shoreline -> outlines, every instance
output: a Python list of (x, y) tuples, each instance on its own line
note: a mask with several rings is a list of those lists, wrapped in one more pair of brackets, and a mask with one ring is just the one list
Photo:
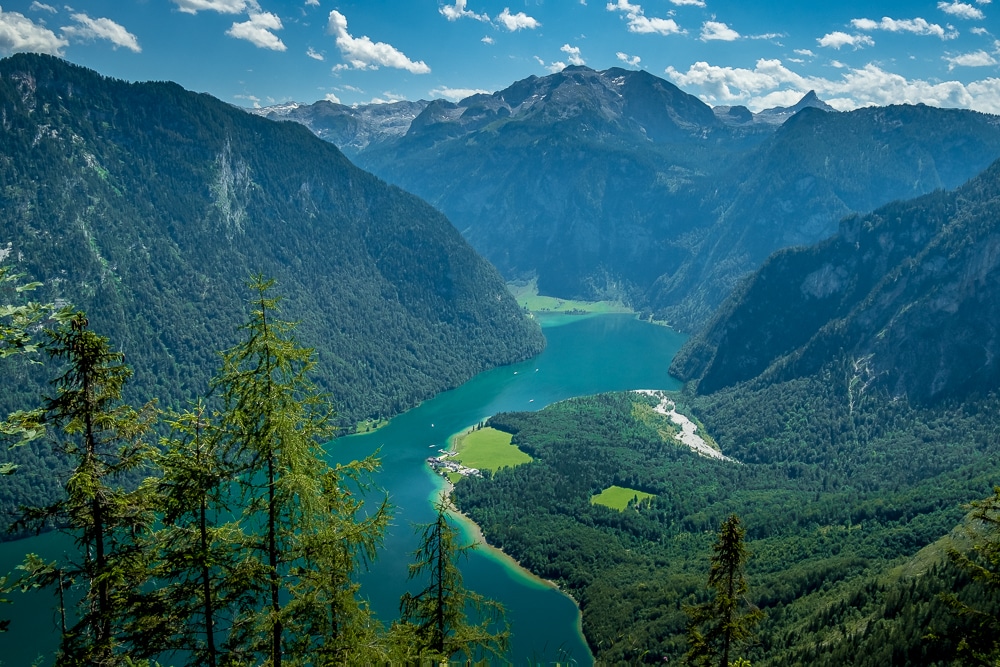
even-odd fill
[[(456, 506), (450, 496), (455, 484), (445, 477), (435, 472), (436, 483), (437, 487), (432, 494), (433, 502), (440, 502), (444, 504), (449, 515), (456, 521), (464, 537), (470, 538), (481, 554), (497, 563), (513, 578), (539, 589), (554, 591), (570, 600), (576, 611), (576, 631), (593, 660), (592, 654), (582, 628), (582, 611), (576, 598), (563, 589), (555, 582), (536, 575), (507, 553), (487, 541), (480, 526)], [(446, 442), (449, 450), (453, 450), (455, 438), (472, 430), (472, 425), (447, 438)]]

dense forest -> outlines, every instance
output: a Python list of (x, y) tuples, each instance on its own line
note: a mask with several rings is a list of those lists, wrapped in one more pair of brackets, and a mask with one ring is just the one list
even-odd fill
[[(752, 558), (748, 561), (749, 597), (765, 614), (746, 656), (756, 665), (822, 664), (933, 664), (925, 655), (948, 665), (956, 647), (947, 625), (956, 623), (935, 596), (961, 578), (939, 544), (923, 554), (924, 566), (898, 569), (922, 549), (936, 543), (963, 519), (965, 503), (987, 496), (1000, 471), (994, 453), (1000, 399), (992, 396), (971, 403), (922, 409), (874, 395), (850, 410), (845, 376), (832, 367), (822, 377), (777, 384), (760, 390), (732, 389), (709, 397), (675, 396), (680, 406), (699, 420), (734, 463), (699, 457), (671, 439), (676, 425), (652, 411), (655, 399), (635, 393), (601, 395), (561, 402), (537, 413), (503, 413), (488, 420), (491, 426), (513, 433), (513, 441), (535, 460), (484, 479), (466, 478), (454, 488), (457, 504), (482, 526), (486, 537), (538, 575), (554, 580), (580, 602), (586, 638), (599, 661), (678, 661), (687, 650), (685, 607), (705, 600), (704, 570), (714, 532), (732, 512), (742, 517)], [(613, 484), (654, 494), (655, 498), (621, 512), (589, 502), (592, 496)], [(876, 654), (850, 653), (849, 646), (876, 645), (891, 635), (894, 641)], [(928, 642), (929, 612), (942, 631), (940, 640)], [(933, 577), (917, 578), (929, 567)]]
[[(12, 270), (42, 283), (36, 299), (76, 305), (127, 356), (135, 374), (125, 391), (136, 404), (157, 397), (164, 408), (180, 409), (200, 394), (218, 363), (218, 351), (231, 347), (244, 312), (242, 284), (256, 271), (275, 277), (287, 295), (287, 313), (317, 355), (316, 383), (338, 398), (337, 426), (347, 433), (361, 420), (394, 415), (489, 368), (531, 357), (545, 345), (539, 327), (518, 308), (497, 272), (473, 252), (446, 218), (422, 201), (354, 167), (339, 150), (296, 125), (270, 122), (170, 83), (131, 83), (110, 79), (52, 57), (23, 54), (0, 60), (0, 209), (1, 255)], [(0, 504), (49, 502), (51, 460), (47, 454), (25, 446), (13, 453), (31, 478), (22, 483), (28, 496), (1, 495)], [(0, 397), (1, 412), (28, 406), (45, 387), (45, 378), (20, 361), (5, 369), (6, 389)]]
[[(0, 357), (51, 358), (57, 370), (49, 391), (32, 409), (13, 412), (0, 425), (5, 446), (20, 447), (34, 441), (62, 464), (49, 473), (60, 491), (50, 504), (20, 508), (15, 529), (57, 529), (69, 535), (66, 552), (49, 562), (30, 552), (16, 571), (0, 576), (0, 603), (16, 603), (18, 592), (50, 588), (60, 631), (58, 646), (38, 660), (59, 665), (320, 665), (440, 662), (456, 655), (468, 659), (505, 652), (508, 636), (501, 606), (465, 589), (457, 564), (465, 550), (442, 504), (424, 532), (410, 572), (423, 590), (403, 595), (400, 618), (386, 625), (373, 615), (356, 582), (357, 572), (378, 555), (391, 514), (388, 498), (372, 485), (380, 463), (376, 457), (330, 465), (324, 448), (335, 429), (333, 403), (310, 379), (316, 365), (315, 352), (297, 342), (296, 324), (283, 320), (273, 281), (256, 275), (250, 282), (249, 314), (203, 397), (182, 411), (160, 409), (154, 401), (135, 407), (122, 399), (133, 372), (107, 338), (94, 332), (85, 313), (26, 300), (0, 307)], [(38, 287), (0, 269), (0, 284), (22, 298)], [(28, 632), (31, 619), (0, 618), (0, 632)], [(18, 480), (23, 471), (5, 465), (0, 483)], [(484, 612), (469, 616), (469, 606)]]

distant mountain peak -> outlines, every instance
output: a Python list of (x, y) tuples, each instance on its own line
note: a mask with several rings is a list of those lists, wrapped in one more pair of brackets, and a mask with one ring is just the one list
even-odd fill
[(810, 90), (796, 104), (789, 107), (776, 107), (764, 110), (755, 115), (755, 119), (759, 122), (764, 122), (776, 124), (780, 124), (803, 109), (810, 108), (815, 108), (827, 112), (837, 112), (834, 108), (819, 98), (814, 90)]

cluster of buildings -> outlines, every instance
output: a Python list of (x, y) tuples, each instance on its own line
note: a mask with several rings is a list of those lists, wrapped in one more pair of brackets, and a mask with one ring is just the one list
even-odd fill
[(427, 462), (431, 468), (440, 474), (445, 476), (449, 473), (453, 472), (463, 476), (471, 476), (482, 477), (480, 470), (464, 466), (450, 458), (455, 453), (442, 451), (440, 456), (427, 458)]

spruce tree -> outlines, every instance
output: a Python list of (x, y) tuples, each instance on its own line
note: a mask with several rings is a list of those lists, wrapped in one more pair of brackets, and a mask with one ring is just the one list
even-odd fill
[(732, 654), (735, 648), (752, 637), (752, 630), (762, 617), (763, 613), (747, 600), (748, 583), (743, 569), (750, 555), (744, 544), (745, 531), (737, 515), (731, 515), (722, 523), (713, 551), (707, 586), (714, 591), (714, 597), (705, 603), (684, 609), (689, 614), (688, 637), (689, 649), (685, 657), (686, 665), (730, 667)]
[(355, 519), (361, 508), (356, 502), (342, 502), (348, 492), (343, 486), (351, 478), (361, 479), (378, 466), (373, 458), (332, 469), (327, 463), (322, 445), (334, 435), (333, 414), (329, 400), (317, 390), (308, 377), (314, 366), (313, 351), (300, 345), (294, 338), (294, 324), (277, 318), (279, 299), (270, 295), (274, 282), (255, 275), (249, 286), (253, 295), (249, 320), (242, 328), (244, 340), (224, 354), (223, 368), (215, 386), (222, 396), (221, 427), (232, 458), (241, 466), (238, 492), (243, 512), (246, 570), (251, 573), (250, 587), (259, 594), (258, 605), (248, 606), (233, 625), (236, 642), (247, 652), (243, 659), (279, 667), (287, 662), (300, 665), (322, 650), (330, 649), (349, 623), (369, 618), (362, 604), (354, 598), (350, 577), (359, 554), (374, 554), (389, 516), (385, 502), (364, 521)]
[[(398, 643), (409, 643), (411, 651), (409, 659), (445, 661), (461, 652), (469, 662), (488, 655), (500, 659), (508, 649), (510, 631), (505, 620), (502, 605), (465, 588), (457, 562), (475, 548), (475, 544), (459, 546), (458, 531), (448, 519), (446, 504), (441, 500), (435, 505), (436, 517), (431, 523), (421, 526), (421, 544), (415, 553), (416, 562), (410, 565), (410, 577), (429, 576), (429, 584), (417, 594), (405, 593), (400, 602), (401, 622), (394, 627)], [(479, 622), (470, 622), (466, 614), (470, 611), (479, 616)]]
[(75, 621), (63, 634), (57, 664), (121, 665), (125, 654), (123, 620), (148, 579), (149, 559), (141, 543), (152, 527), (154, 515), (148, 486), (137, 482), (148, 470), (152, 449), (145, 440), (156, 414), (152, 402), (137, 411), (123, 402), (121, 393), (131, 373), (121, 353), (112, 351), (106, 338), (92, 332), (84, 315), (78, 312), (68, 323), (49, 333), (48, 352), (53, 358), (65, 362), (65, 371), (54, 381), (55, 395), (45, 402), (47, 433), (57, 451), (67, 458), (70, 470), (65, 486), (66, 497), (50, 506), (28, 510), (24, 521), (37, 526), (54, 525), (73, 536), (79, 552), (68, 563), (34, 570), (37, 577), (49, 577), (56, 570), (86, 586)]

